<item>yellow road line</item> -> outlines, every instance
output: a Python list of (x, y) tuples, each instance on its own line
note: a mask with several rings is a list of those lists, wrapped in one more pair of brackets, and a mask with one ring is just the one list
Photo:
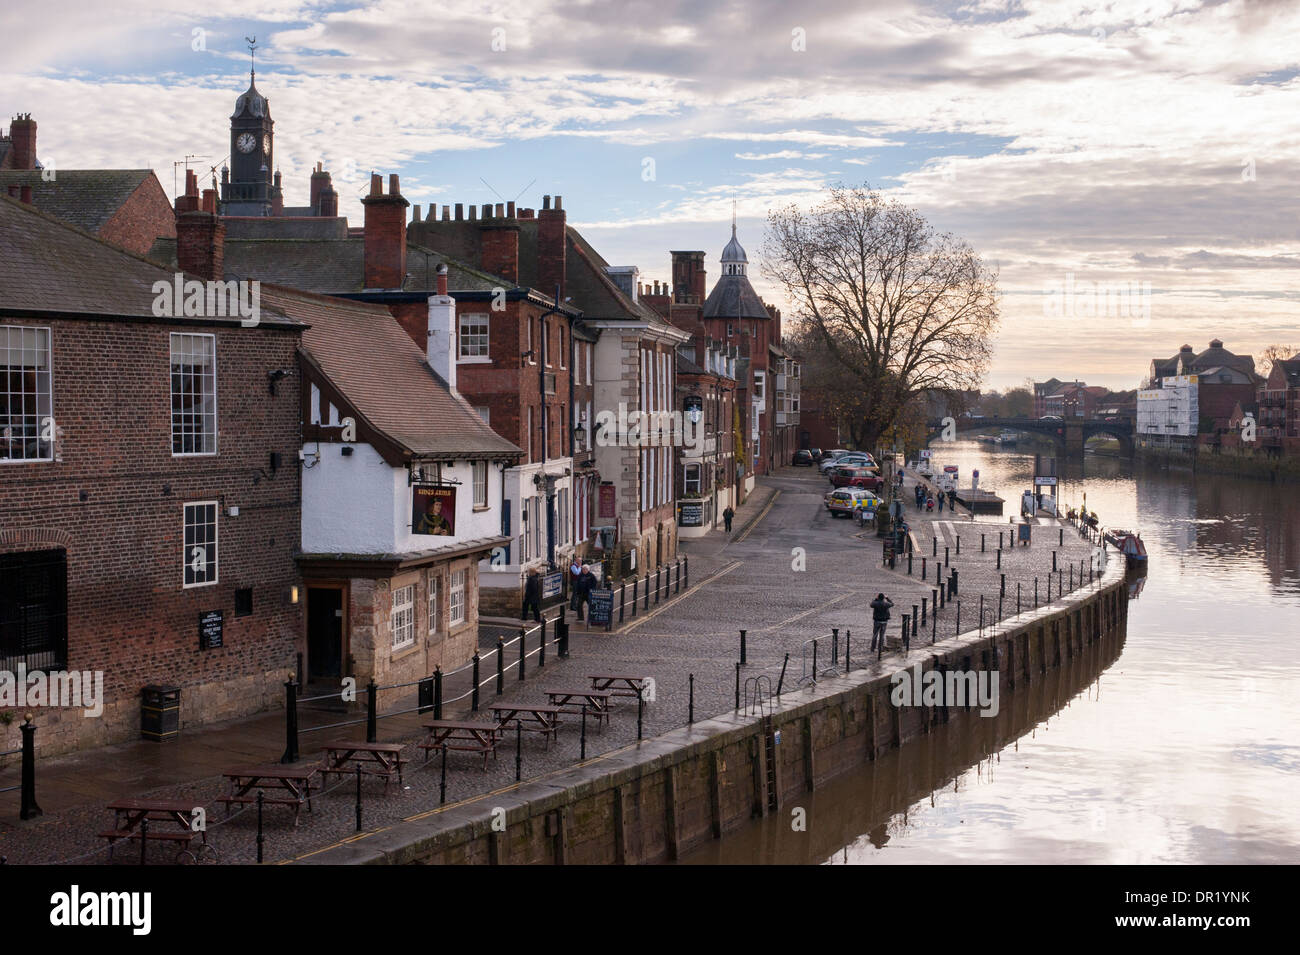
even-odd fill
[(757, 518), (755, 518), (740, 536), (735, 538), (733, 542), (737, 543), (743, 541), (764, 518), (776, 502), (777, 498), (781, 495), (782, 490), (776, 489), (767, 504)]

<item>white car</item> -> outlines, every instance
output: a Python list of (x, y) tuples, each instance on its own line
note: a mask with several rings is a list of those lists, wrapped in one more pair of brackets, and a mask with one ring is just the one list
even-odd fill
[(872, 491), (856, 488), (841, 488), (827, 494), (824, 499), (825, 506), (832, 516), (852, 515), (862, 508), (874, 512), (880, 505), (880, 500)]

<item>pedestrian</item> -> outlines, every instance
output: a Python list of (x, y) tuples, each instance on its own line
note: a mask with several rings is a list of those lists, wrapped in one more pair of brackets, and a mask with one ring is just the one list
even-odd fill
[(582, 569), (582, 565), (578, 557), (575, 556), (569, 568), (569, 579), (570, 609), (576, 611), (579, 605), (578, 592), (578, 583), (581, 576)]
[(590, 593), (597, 582), (589, 565), (582, 565), (581, 572), (574, 589), (576, 604), (574, 608), (579, 621), (584, 619), (583, 613), (584, 605), (588, 602)]
[(938, 497), (938, 512), (942, 514), (944, 507), (944, 502), (945, 496), (941, 491)]
[(879, 643), (880, 649), (884, 648), (885, 633), (890, 616), (890, 609), (893, 605), (892, 601), (882, 593), (878, 593), (877, 598), (871, 602), (873, 613), (873, 634), (870, 650), (875, 652)]
[(732, 529), (732, 524), (735, 512), (729, 504), (723, 512), (724, 523), (726, 532), (730, 533)]
[(524, 594), (523, 606), (521, 612), (521, 620), (527, 620), (530, 608), (531, 608), (535, 622), (541, 622), (540, 608), (542, 585), (541, 576), (536, 568), (531, 568), (527, 573)]

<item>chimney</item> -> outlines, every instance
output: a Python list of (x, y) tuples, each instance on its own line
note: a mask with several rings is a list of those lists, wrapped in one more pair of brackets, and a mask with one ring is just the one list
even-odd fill
[(20, 186), (20, 201), (26, 204), (32, 204), (33, 200), (32, 195), (32, 186), (25, 184)]
[(543, 196), (543, 207), (538, 214), (537, 237), (537, 275), (539, 290), (549, 295), (553, 294), (558, 284), (560, 299), (564, 298), (566, 263), (566, 217), (561, 205), (561, 198), (557, 196), (552, 209), (550, 196)]
[(519, 270), (519, 227), (512, 221), (480, 225), (481, 255), (481, 266), (485, 271), (503, 278), (511, 282), (517, 282)]
[(673, 279), (672, 293), (674, 302), (681, 304), (702, 304), (705, 299), (705, 255), (704, 251), (671, 251)]
[(327, 181), (320, 193), (320, 205), (319, 216), (333, 218), (338, 217), (338, 199), (336, 191), (333, 189), (331, 184)]
[(30, 114), (20, 114), (12, 120), (10, 129), (11, 147), (11, 168), (15, 170), (35, 170), (37, 161), (36, 148), (37, 125)]
[(272, 200), (272, 210), (271, 214), (274, 216), (283, 216), (284, 210), (281, 172), (276, 170), (273, 177)]
[(332, 186), (330, 173), (323, 170), (323, 164), (318, 162), (310, 177), (310, 205), (313, 215), (320, 216), (325, 214), (321, 211), (321, 194)]
[(214, 190), (205, 190), (201, 201), (197, 193), (197, 187), (193, 172), (187, 173), (187, 193), (177, 199), (176, 234), (177, 267), (190, 276), (206, 280), (224, 280), (224, 247), (225, 225), (215, 213), (216, 198)]
[(455, 300), (447, 294), (447, 267), (444, 262), (437, 267), (437, 294), (428, 297), (427, 341), (426, 353), (428, 364), (448, 385), (453, 394), (457, 394), (456, 359), (457, 353)]
[(404, 283), (406, 271), (406, 208), (409, 204), (400, 194), (399, 182), (397, 174), (391, 175), (389, 193), (384, 195), (382, 177), (378, 174), (372, 174), (370, 192), (362, 201), (364, 208), (364, 288), (369, 289), (400, 289)]

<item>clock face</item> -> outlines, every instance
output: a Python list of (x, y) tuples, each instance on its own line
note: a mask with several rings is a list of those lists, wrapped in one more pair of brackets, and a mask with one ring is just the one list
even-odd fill
[(262, 149), (264, 154), (269, 155), (271, 151), (271, 140), (269, 134), (265, 134), (262, 139)]
[(255, 136), (250, 133), (244, 133), (238, 137), (236, 144), (241, 153), (250, 153), (256, 146), (257, 142)]

